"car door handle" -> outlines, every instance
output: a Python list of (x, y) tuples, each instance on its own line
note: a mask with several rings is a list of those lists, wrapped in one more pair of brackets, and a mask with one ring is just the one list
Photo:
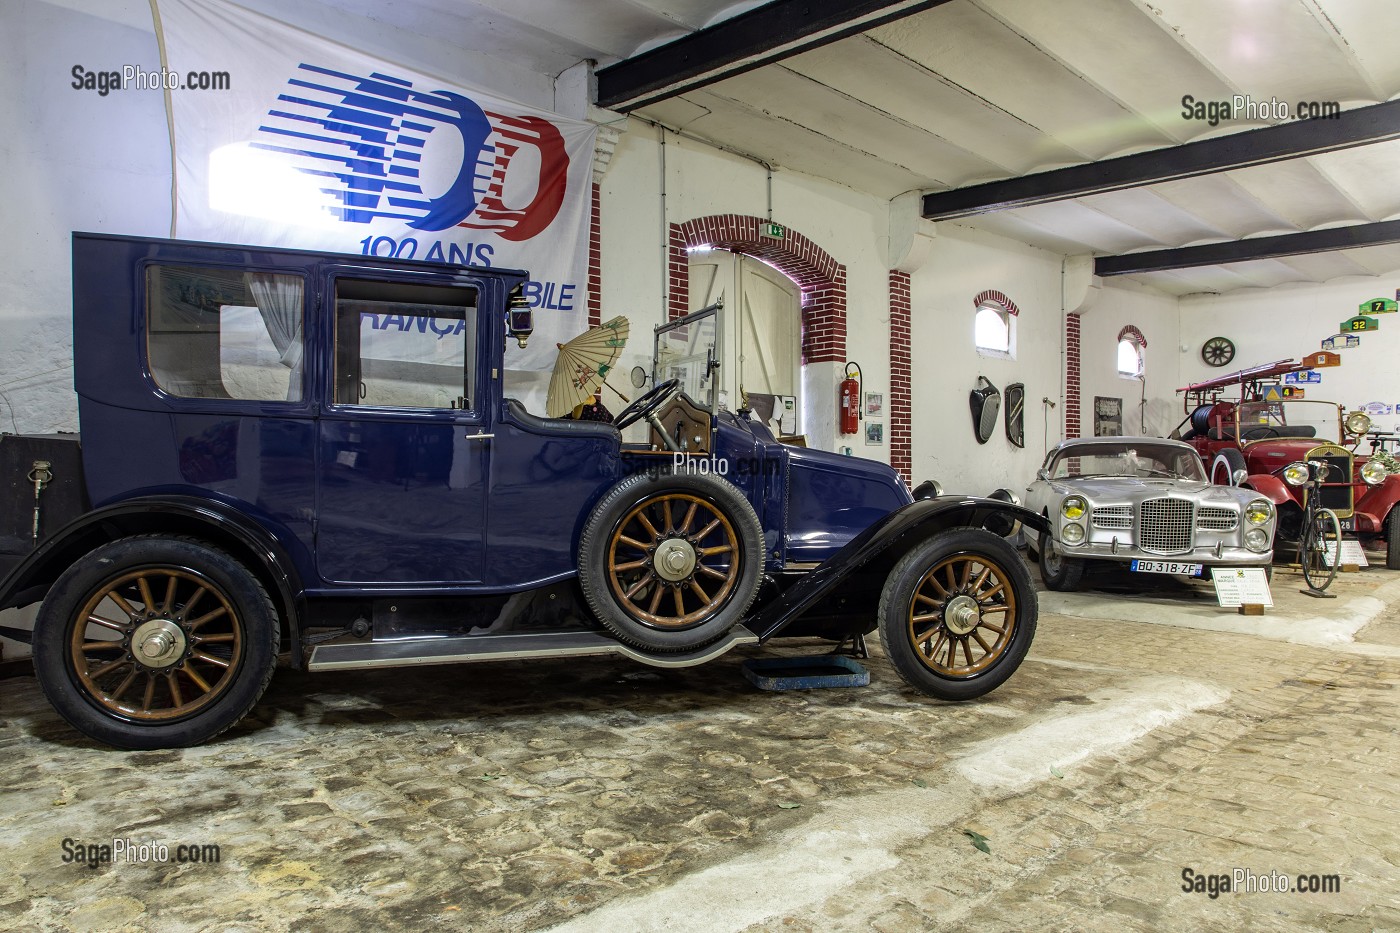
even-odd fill
[(463, 437), (468, 440), (484, 440), (494, 438), (494, 434), (481, 433), (480, 431), (475, 434), (467, 434)]

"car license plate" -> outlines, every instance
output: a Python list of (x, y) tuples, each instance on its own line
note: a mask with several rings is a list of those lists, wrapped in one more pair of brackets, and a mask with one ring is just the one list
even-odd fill
[(1355, 530), (1353, 517), (1349, 517), (1347, 518), (1339, 518), (1340, 530), (1344, 532), (1351, 532)]
[(1135, 559), (1131, 561), (1130, 569), (1135, 572), (1174, 574), (1194, 576), (1201, 576), (1203, 564), (1193, 563)]

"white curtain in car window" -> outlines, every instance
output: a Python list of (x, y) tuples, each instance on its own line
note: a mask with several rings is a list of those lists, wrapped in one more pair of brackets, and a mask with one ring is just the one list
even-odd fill
[(246, 273), (245, 280), (279, 355), (280, 362), (291, 369), (287, 396), (287, 400), (299, 400), (301, 394), (303, 347), (303, 281), (296, 277), (266, 273)]

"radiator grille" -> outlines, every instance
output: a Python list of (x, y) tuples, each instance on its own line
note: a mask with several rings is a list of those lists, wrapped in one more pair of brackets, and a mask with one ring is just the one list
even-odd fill
[(1093, 509), (1092, 516), (1093, 527), (1101, 529), (1130, 531), (1132, 526), (1132, 508), (1128, 506), (1116, 506), (1112, 507), (1097, 507)]
[(1234, 530), (1238, 523), (1238, 513), (1230, 509), (1215, 507), (1202, 507), (1197, 511), (1196, 525), (1197, 529), (1221, 532)]
[(1142, 550), (1162, 554), (1177, 554), (1189, 551), (1192, 547), (1194, 519), (1194, 503), (1188, 500), (1172, 498), (1162, 498), (1144, 501), (1140, 506), (1138, 544)]

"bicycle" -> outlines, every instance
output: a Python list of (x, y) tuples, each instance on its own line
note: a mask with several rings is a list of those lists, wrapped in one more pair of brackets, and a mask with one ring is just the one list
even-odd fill
[(1322, 461), (1294, 462), (1283, 469), (1283, 477), (1290, 485), (1306, 487), (1302, 520), (1298, 542), (1298, 559), (1304, 579), (1311, 590), (1317, 592), (1325, 591), (1335, 579), (1340, 563), (1341, 539), (1341, 524), (1334, 511), (1320, 505), (1320, 490), (1331, 469), (1327, 463)]

